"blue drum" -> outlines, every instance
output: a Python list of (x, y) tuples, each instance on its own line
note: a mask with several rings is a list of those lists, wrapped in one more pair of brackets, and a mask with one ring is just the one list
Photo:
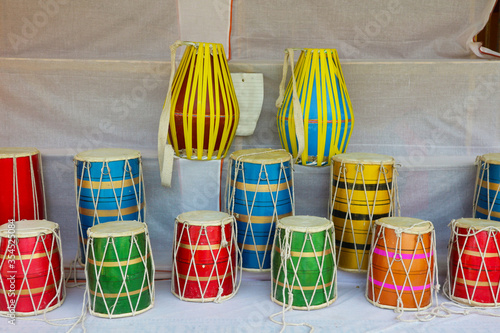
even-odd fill
[(500, 221), (500, 153), (490, 153), (478, 157), (477, 162), (477, 173), (473, 209), (473, 217), (478, 218)]
[(80, 153), (75, 156), (75, 180), (78, 220), (79, 248), (78, 259), (81, 264), (85, 263), (85, 245), (87, 241), (87, 229), (95, 225), (106, 222), (135, 220), (144, 222), (145, 214), (145, 197), (141, 156), (139, 151), (127, 149), (119, 149), (103, 148)]
[(276, 221), (284, 217), (294, 215), (294, 200), (292, 162), (291, 155), (284, 150), (258, 148), (237, 151), (231, 154), (226, 191), (226, 210), (236, 218), (238, 231), (237, 238), (239, 247), (242, 251), (242, 268), (246, 270), (266, 271), (270, 270), (272, 243), (273, 243)]

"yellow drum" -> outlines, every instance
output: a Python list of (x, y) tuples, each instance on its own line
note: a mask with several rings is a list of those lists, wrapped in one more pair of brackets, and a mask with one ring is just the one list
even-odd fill
[(394, 158), (390, 156), (370, 153), (349, 153), (333, 156), (331, 170), (331, 197), (330, 206), (331, 218), (335, 226), (336, 245), (338, 260), (338, 267), (343, 270), (354, 271), (366, 271), (368, 266), (368, 257), (370, 249), (372, 222), (380, 218), (394, 216), (399, 207), (399, 202), (397, 192), (397, 174)]

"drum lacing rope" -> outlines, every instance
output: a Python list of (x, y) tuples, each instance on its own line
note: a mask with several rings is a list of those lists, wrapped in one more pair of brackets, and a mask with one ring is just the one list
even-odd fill
[[(479, 245), (477, 238), (477, 235), (482, 232), (488, 232), (487, 241), (484, 247), (484, 253), (478, 245), (478, 248), (481, 259), (481, 270), (484, 266), (488, 279), (488, 283), (490, 288), (490, 292), (493, 294), (492, 286), (488, 271), (486, 269), (485, 264), (486, 252), (490, 239), (493, 238), (498, 257), (500, 254), (500, 245), (496, 240), (496, 236), (500, 231), (500, 227), (487, 226), (482, 228), (469, 228), (465, 234), (460, 233), (457, 226), (457, 222), (455, 219), (450, 222), (449, 226), (452, 232), (450, 238), (448, 249), (447, 268), (448, 266), (447, 279), (443, 289), (443, 293), (447, 298), (456, 302), (453, 298), (450, 283), (451, 279), (450, 272), (450, 258), (455, 246), (458, 253), (457, 271), (454, 278), (455, 284), (460, 266), (462, 272), (462, 276), (464, 276), (462, 260), (462, 256), (465, 250), (465, 245), (468, 241), (465, 241), (461, 249), (458, 237), (466, 237), (467, 239), (472, 236), (475, 240), (475, 243)], [(447, 302), (442, 303), (439, 310), (446, 314), (442, 316), (450, 316), (454, 314), (466, 315), (473, 314), (488, 315), (486, 316), (500, 317), (500, 312), (495, 312), (487, 311), (487, 309), (492, 309), (500, 307), (500, 302), (497, 301), (499, 297), (500, 288), (497, 288), (497, 292), (494, 296), (495, 301), (494, 306), (471, 306)], [(469, 296), (469, 289), (465, 288), (468, 302), (472, 305), (474, 294), (477, 286), (478, 280), (476, 280), (473, 294)], [(454, 306), (460, 309), (460, 311), (450, 309), (449, 306)], [(452, 288), (455, 290), (456, 284)]]
[[(307, 323), (287, 323), (285, 319), (285, 313), (291, 310), (293, 305), (293, 290), (294, 282), (290, 285), (287, 272), (287, 261), (290, 261), (293, 267), (293, 262), (291, 259), (291, 241), (293, 237), (293, 233), (289, 227), (284, 228), (285, 233), (283, 243), (281, 243), (281, 238), (277, 234), (274, 240), (279, 239), (280, 245), (280, 255), (281, 259), (279, 271), (283, 271), (284, 279), (283, 278), (282, 297), (283, 300), (282, 305), (282, 310), (269, 316), (269, 319), (273, 322), (282, 326), (280, 333), (284, 332), (287, 326), (302, 326), (309, 327), (310, 329), (309, 333), (314, 333), (314, 327)], [(276, 320), (273, 318), (281, 314), (282, 316), (282, 321)], [(286, 302), (286, 289), (288, 289), (288, 302)], [(306, 241), (305, 237), (301, 253), (301, 255)], [(278, 285), (278, 279), (275, 284)], [(296, 277), (294, 274), (294, 281)]]

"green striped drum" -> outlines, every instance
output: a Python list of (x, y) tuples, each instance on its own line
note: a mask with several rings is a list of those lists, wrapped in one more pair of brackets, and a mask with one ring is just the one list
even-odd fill
[(136, 315), (152, 308), (154, 301), (154, 265), (148, 232), (146, 224), (135, 221), (117, 221), (97, 225), (88, 229), (88, 238), (86, 270), (87, 288), (89, 299), (89, 310), (91, 314), (99, 317), (116, 318)]
[(276, 303), (290, 305), (295, 309), (306, 310), (323, 308), (334, 302), (337, 296), (336, 287), (336, 273), (335, 250), (333, 239), (334, 227), (332, 222), (324, 218), (309, 216), (290, 216), (279, 220), (274, 240), (271, 262), (272, 276), (272, 286), (271, 299)]

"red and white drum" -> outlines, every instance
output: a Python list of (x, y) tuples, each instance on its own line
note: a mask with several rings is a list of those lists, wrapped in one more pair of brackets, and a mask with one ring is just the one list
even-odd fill
[(46, 219), (46, 211), (41, 160), (40, 152), (35, 148), (10, 148), (0, 148), (0, 225), (7, 223), (10, 220), (18, 221), (24, 219), (31, 220)]
[(447, 281), (445, 285), (445, 293), (451, 300), (473, 306), (500, 306), (500, 292), (499, 288), (500, 278), (500, 224), (496, 221), (468, 218), (451, 221), (451, 235), (448, 247), (448, 270)]
[(1, 285), (0, 292), (0, 314), (10, 314), (14, 313), (19, 316), (37, 315), (55, 309), (61, 305), (65, 297), (65, 291), (61, 243), (58, 224), (44, 220), (25, 220), (17, 222), (12, 222), (0, 226), (0, 281)]
[(234, 217), (226, 213), (213, 211), (194, 211), (181, 214), (176, 218), (175, 225), (173, 252), (172, 293), (182, 300), (197, 302), (218, 302), (233, 297), (237, 291), (236, 281), (237, 277), (236, 266), (236, 258), (237, 247)]

